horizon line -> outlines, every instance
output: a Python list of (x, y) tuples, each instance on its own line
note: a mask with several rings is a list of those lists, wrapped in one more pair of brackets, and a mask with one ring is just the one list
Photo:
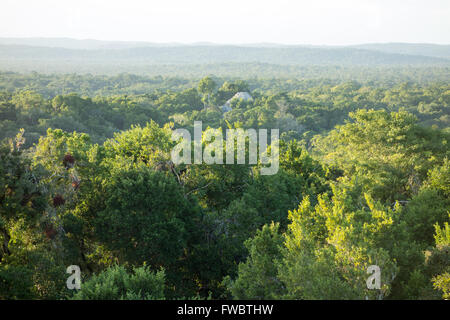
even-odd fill
[(178, 45), (182, 46), (197, 45), (224, 46), (280, 46), (293, 47), (298, 46), (321, 47), (348, 47), (366, 45), (404, 44), (409, 45), (426, 45), (449, 46), (450, 43), (426, 42), (407, 42), (397, 41), (375, 42), (364, 42), (348, 44), (321, 44), (299, 43), (289, 43), (267, 42), (244, 42), (234, 43), (220, 42), (206, 41), (184, 42), (178, 41), (158, 42), (147, 40), (107, 40), (91, 38), (61, 37), (31, 36), (0, 36), (0, 39), (19, 40), (41, 39), (42, 40), (61, 40), (84, 41), (89, 41), (111, 43), (136, 43), (141, 44), (166, 45), (172, 45), (170, 46)]

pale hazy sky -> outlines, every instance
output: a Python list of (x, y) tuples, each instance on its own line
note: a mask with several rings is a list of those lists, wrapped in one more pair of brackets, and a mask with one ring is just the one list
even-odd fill
[(161, 42), (179, 42), (188, 43), (205, 41), (219, 43), (253, 43), (266, 42), (292, 44), (319, 44), (339, 45), (374, 42), (420, 42), (450, 44), (450, 0), (257, 0), (122, 0), (0, 0), (0, 37), (68, 37), (80, 39), (117, 40)]

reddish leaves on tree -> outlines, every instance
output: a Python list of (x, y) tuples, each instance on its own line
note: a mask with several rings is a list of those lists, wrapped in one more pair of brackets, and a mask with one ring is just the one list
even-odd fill
[(57, 234), (57, 232), (54, 228), (53, 225), (49, 225), (45, 226), (44, 232), (47, 238), (50, 239), (54, 239)]
[(53, 205), (54, 207), (58, 207), (63, 205), (65, 204), (65, 200), (62, 195), (58, 195), (60, 194), (56, 195), (53, 199)]
[(74, 191), (75, 191), (79, 188), (80, 184), (80, 179), (75, 175), (71, 175), (72, 182), (71, 184)]
[(75, 179), (72, 183), (72, 186), (74, 190), (77, 190), (79, 188), (80, 182), (76, 180)]
[(63, 161), (63, 165), (68, 169), (73, 167), (75, 162), (75, 158), (70, 154), (69, 153), (65, 155)]

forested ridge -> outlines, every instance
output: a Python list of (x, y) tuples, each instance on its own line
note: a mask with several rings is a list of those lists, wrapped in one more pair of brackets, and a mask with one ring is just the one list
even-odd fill
[[(7, 72), (0, 73), (0, 252), (0, 299), (398, 299), (450, 299), (450, 91), (447, 66), (426, 68), (404, 67), (342, 69), (342, 76), (336, 76), (336, 67), (300, 69), (316, 77), (279, 77), (280, 68), (272, 78), (216, 75), (187, 77), (134, 75), (26, 74)], [(275, 128), (280, 130), (280, 170), (274, 175), (260, 175), (259, 165), (175, 165), (171, 160), (172, 130), (180, 128), (192, 129), (194, 121), (202, 121), (204, 128)], [(82, 290), (68, 290), (66, 267), (77, 264), (82, 270)], [(367, 267), (375, 264), (381, 268), (381, 289), (371, 290), (366, 286)], [(249, 92), (253, 100), (231, 99), (237, 92)], [(224, 112), (220, 107), (228, 101), (232, 111)]]
[(337, 46), (287, 45), (264, 43), (233, 45), (206, 43), (189, 44), (171, 43), (158, 43), (119, 41), (78, 40), (67, 38), (0, 38), (0, 69), (4, 71), (29, 73), (34, 71), (51, 75), (58, 74), (63, 75), (69, 73), (103, 75), (116, 75), (120, 73), (128, 73), (144, 75), (200, 78), (208, 74), (214, 74), (221, 77), (250, 78), (254, 77), (268, 79), (272, 78), (307, 79), (328, 78), (342, 81), (355, 80), (359, 81), (392, 78), (416, 81), (425, 79), (448, 80), (448, 71), (450, 60), (450, 45), (444, 45), (413, 43), (377, 43), (348, 46)]
[[(151, 46), (110, 49), (94, 49), (88, 50), (59, 47), (37, 46), (10, 44), (3, 45), (0, 40), (0, 60), (11, 61), (25, 59), (33, 59), (35, 63), (41, 61), (65, 60), (67, 62), (90, 62), (94, 61), (111, 62), (118, 62), (128, 64), (139, 64), (148, 63), (153, 64), (168, 63), (183, 64), (187, 63), (192, 64), (231, 62), (239, 62), (243, 63), (254, 62), (269, 63), (287, 65), (336, 65), (340, 64), (347, 65), (384, 65), (439, 64), (448, 65), (448, 46), (442, 46), (431, 50), (431, 56), (426, 53), (412, 51), (399, 53), (394, 50), (372, 50), (361, 47), (277, 46), (264, 47), (257, 46), (217, 45)], [(447, 54), (433, 54), (433, 51), (442, 52)]]

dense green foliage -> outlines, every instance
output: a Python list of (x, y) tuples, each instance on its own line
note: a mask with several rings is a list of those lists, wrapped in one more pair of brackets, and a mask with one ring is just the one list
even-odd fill
[(165, 273), (161, 271), (154, 273), (150, 272), (147, 267), (134, 268), (131, 274), (126, 271), (124, 267), (118, 266), (112, 266), (103, 271), (99, 275), (94, 275), (84, 283), (82, 289), (74, 295), (72, 299), (77, 300), (158, 300), (164, 299)]
[[(0, 87), (5, 89), (0, 95), (0, 138), (13, 137), (20, 128), (25, 128), (28, 147), (38, 141), (39, 137), (46, 134), (47, 128), (59, 128), (69, 132), (75, 131), (88, 133), (94, 142), (102, 142), (116, 132), (129, 129), (131, 125), (143, 125), (152, 119), (162, 126), (171, 120), (178, 127), (190, 127), (194, 120), (202, 120), (205, 126), (227, 128), (227, 123), (236, 123), (243, 128), (280, 128), (286, 137), (304, 141), (308, 146), (313, 135), (329, 131), (349, 118), (348, 114), (362, 108), (391, 111), (404, 110), (415, 115), (426, 128), (436, 126), (447, 131), (450, 123), (450, 87), (444, 83), (417, 84), (404, 82), (393, 85), (388, 83), (364, 84), (353, 81), (339, 83), (335, 81), (265, 80), (230, 80), (213, 77), (208, 85), (213, 86), (205, 91), (191, 80), (168, 78), (149, 78), (127, 75), (107, 78), (103, 77), (81, 76), (49, 77), (36, 74), (27, 77), (14, 74), (0, 74)], [(233, 110), (223, 115), (220, 109), (213, 107), (224, 103), (237, 92), (250, 90), (254, 98), (252, 102), (233, 101)], [(218, 86), (212, 95), (214, 85)], [(77, 94), (70, 91), (82, 92)]]
[[(390, 80), (369, 81), (253, 79), (243, 80), (209, 76), (199, 80), (125, 75), (115, 77), (67, 75), (51, 76), (2, 73), (0, 77), (0, 188), (0, 299), (176, 299), (186, 297), (242, 299), (449, 299), (450, 131), (450, 87), (447, 82), (410, 82)], [(274, 175), (260, 175), (259, 165), (175, 164), (171, 161), (172, 130), (178, 128), (192, 129), (195, 120), (203, 120), (203, 128), (280, 128), (280, 170)], [(83, 275), (82, 289), (75, 293), (65, 287), (68, 265), (79, 265)], [(371, 264), (381, 267), (381, 289), (371, 290), (366, 287), (367, 269)], [(224, 113), (220, 107), (241, 90), (251, 92), (252, 100), (230, 100), (231, 111)]]

